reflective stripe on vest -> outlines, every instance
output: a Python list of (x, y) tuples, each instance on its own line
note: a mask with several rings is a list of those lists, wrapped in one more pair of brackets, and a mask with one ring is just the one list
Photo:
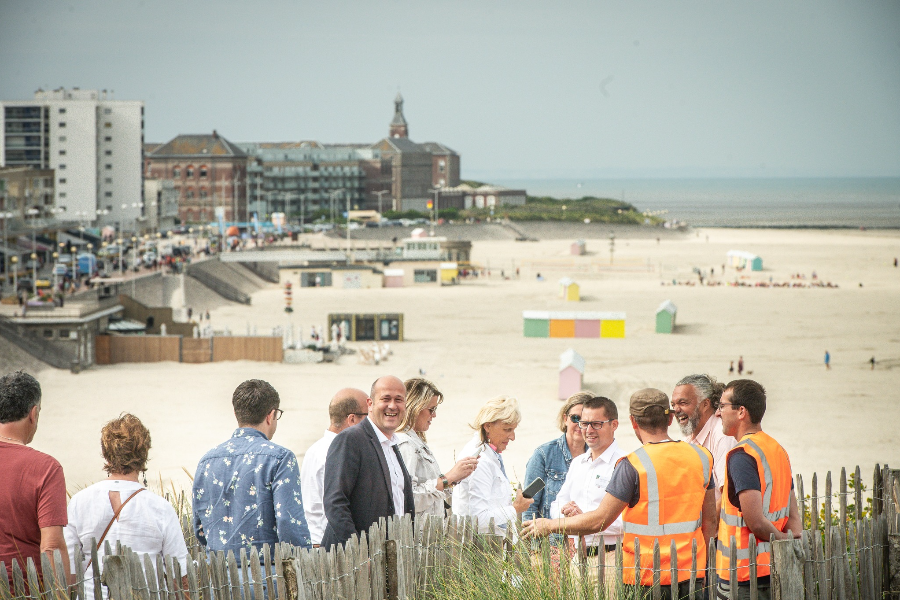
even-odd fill
[[(782, 447), (772, 438), (763, 432), (744, 437), (727, 456), (743, 445), (742, 450), (755, 460), (760, 478), (762, 498), (762, 515), (778, 529), (782, 529), (789, 515), (790, 509), (790, 483), (785, 497), (785, 489), (780, 487), (786, 475), (790, 480), (790, 464)], [(728, 580), (731, 568), (730, 561), (730, 540), (734, 537), (736, 544), (737, 576), (738, 581), (747, 581), (749, 577), (749, 539), (755, 537), (743, 518), (739, 507), (731, 502), (730, 496), (726, 493), (722, 498), (717, 546), (717, 570), (719, 578)], [(770, 574), (771, 552), (770, 545), (767, 541), (757, 541), (757, 576), (761, 577)], [(775, 476), (779, 477), (779, 486), (777, 493), (776, 509), (771, 511), (773, 497), (776, 493)], [(763, 447), (767, 448), (769, 454), (763, 451)], [(778, 462), (770, 464), (770, 459)], [(728, 471), (726, 464), (726, 480)]]
[[(674, 523), (660, 523), (659, 509), (660, 501), (657, 473), (655, 467), (643, 446), (634, 452), (647, 473), (648, 501), (648, 524), (646, 525), (624, 522), (624, 532), (647, 536), (661, 537), (667, 535), (692, 533), (702, 526), (702, 516), (693, 521)], [(707, 455), (697, 446), (689, 445), (699, 456), (703, 465), (704, 481), (709, 482), (711, 466)]]

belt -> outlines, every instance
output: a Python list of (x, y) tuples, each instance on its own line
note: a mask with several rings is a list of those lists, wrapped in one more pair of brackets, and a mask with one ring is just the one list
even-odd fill
[[(599, 546), (591, 546), (585, 549), (585, 556), (597, 556), (599, 553)], [(604, 548), (606, 552), (611, 552), (616, 550), (616, 545), (605, 545)]]

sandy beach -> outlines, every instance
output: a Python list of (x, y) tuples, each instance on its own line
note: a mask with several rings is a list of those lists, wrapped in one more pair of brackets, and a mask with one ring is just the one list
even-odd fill
[[(641, 387), (657, 387), (670, 394), (677, 379), (701, 371), (728, 381), (728, 363), (743, 355), (748, 375), (766, 385), (770, 402), (763, 426), (789, 451), (794, 471), (804, 475), (860, 465), (868, 482), (875, 462), (900, 465), (900, 320), (895, 313), (900, 300), (900, 270), (892, 265), (900, 250), (900, 231), (701, 229), (679, 236), (618, 239), (611, 267), (608, 238), (587, 240), (588, 256), (570, 257), (567, 238), (536, 242), (474, 241), (473, 261), (491, 268), (492, 276), (448, 287), (354, 290), (294, 287), (294, 314), (283, 313), (283, 291), (275, 286), (254, 293), (250, 307), (227, 303), (209, 307), (214, 328), (244, 333), (250, 323), (260, 334), (278, 325), (322, 325), (329, 312), (404, 312), (406, 341), (392, 344), (393, 355), (379, 366), (361, 365), (354, 354), (335, 363), (303, 365), (243, 362), (196, 365), (175, 363), (127, 364), (93, 368), (78, 375), (44, 368), (38, 375), (44, 395), (40, 427), (33, 446), (60, 459), (71, 491), (104, 477), (98, 441), (101, 424), (126, 410), (135, 413), (149, 426), (153, 437), (149, 475), (183, 488), (203, 453), (229, 436), (235, 426), (229, 398), (236, 385), (249, 377), (269, 380), (280, 392), (285, 413), (274, 440), (301, 455), (327, 428), (327, 401), (340, 386), (366, 388), (380, 375), (416, 376), (422, 368), (446, 395), (428, 437), (442, 465), (448, 466), (472, 433), (466, 426), (484, 400), (502, 393), (518, 397), (524, 417), (505, 462), (519, 479), (535, 446), (560, 435), (555, 427), (558, 356), (569, 347), (586, 357), (585, 387), (616, 401), (622, 418), (616, 439), (627, 452), (639, 445), (626, 419), (628, 396)], [(532, 339), (522, 335), (522, 310), (626, 311), (626, 339)], [(692, 268), (715, 269), (714, 281), (811, 282), (812, 271), (838, 289), (667, 285), (674, 281), (697, 281)], [(720, 272), (729, 249), (747, 250), (763, 256), (765, 271), (755, 273)], [(666, 299), (678, 305), (676, 334), (654, 333), (654, 310)], [(571, 275), (581, 285), (582, 301), (576, 304), (558, 298), (558, 278)], [(519, 279), (501, 280), (500, 269), (510, 276), (519, 267)], [(825, 370), (823, 354), (830, 351), (832, 370)], [(878, 363), (873, 372), (868, 361), (874, 355)], [(670, 434), (680, 440), (677, 427)]]

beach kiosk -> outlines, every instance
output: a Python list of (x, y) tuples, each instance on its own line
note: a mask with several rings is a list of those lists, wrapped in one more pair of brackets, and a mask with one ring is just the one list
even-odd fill
[(356, 342), (361, 341), (403, 341), (403, 313), (377, 314), (332, 313), (328, 315), (328, 338), (331, 339), (331, 333), (332, 325), (345, 326), (347, 331), (347, 340)]
[(567, 277), (565, 277), (559, 280), (560, 290), (559, 296), (566, 301), (580, 301), (580, 287), (575, 281)]
[(677, 307), (669, 300), (665, 300), (658, 308), (656, 312), (656, 333), (673, 333), (675, 326)]
[(582, 386), (585, 367), (585, 359), (573, 349), (568, 349), (560, 355), (558, 398), (563, 401), (584, 388)]
[(440, 279), (442, 285), (450, 285), (458, 283), (459, 272), (458, 263), (454, 262), (442, 262), (440, 265)]
[(405, 273), (404, 269), (392, 268), (384, 268), (384, 287), (391, 288), (404, 287), (404, 279)]
[(586, 244), (585, 240), (577, 240), (571, 244), (570, 249), (570, 255), (581, 256), (586, 254)]
[(735, 268), (744, 269), (749, 269), (752, 271), (762, 271), (762, 258), (750, 252), (735, 250), (731, 250), (726, 253), (727, 260), (727, 264)]

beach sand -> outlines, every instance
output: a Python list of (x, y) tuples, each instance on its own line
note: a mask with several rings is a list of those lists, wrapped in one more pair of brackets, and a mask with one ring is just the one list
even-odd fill
[[(900, 232), (884, 231), (740, 230), (708, 229), (677, 237), (617, 239), (611, 269), (608, 239), (587, 240), (588, 256), (573, 258), (568, 253), (571, 240), (474, 242), (473, 261), (491, 268), (492, 277), (466, 281), (457, 286), (358, 290), (294, 287), (294, 314), (284, 314), (283, 290), (274, 286), (254, 293), (251, 306), (231, 304), (210, 307), (213, 327), (243, 334), (252, 323), (260, 334), (282, 324), (323, 325), (329, 312), (399, 312), (405, 315), (405, 342), (390, 344), (394, 354), (379, 366), (359, 365), (356, 355), (343, 357), (337, 364), (292, 365), (243, 361), (200, 365), (169, 363), (99, 366), (77, 375), (45, 368), (38, 375), (44, 394), (40, 428), (32, 446), (60, 459), (71, 491), (104, 477), (98, 441), (101, 424), (126, 410), (137, 414), (153, 433), (150, 476), (185, 488), (202, 453), (229, 437), (235, 426), (230, 400), (234, 387), (247, 378), (270, 381), (280, 393), (285, 411), (274, 440), (301, 455), (327, 428), (327, 401), (337, 389), (352, 385), (366, 390), (379, 375), (417, 376), (421, 367), (446, 395), (427, 437), (445, 470), (473, 432), (466, 426), (484, 401), (501, 393), (518, 397), (524, 417), (505, 458), (512, 479), (523, 479), (527, 460), (536, 446), (560, 435), (555, 426), (559, 354), (571, 347), (586, 358), (585, 388), (614, 399), (621, 411), (617, 440), (627, 452), (639, 446), (627, 419), (628, 396), (638, 388), (657, 387), (669, 394), (683, 375), (705, 371), (727, 382), (729, 361), (744, 357), (747, 373), (767, 387), (769, 401), (763, 427), (789, 451), (794, 471), (804, 475), (860, 465), (867, 483), (876, 462), (900, 465), (900, 318), (900, 270), (892, 265), (900, 251)], [(627, 313), (626, 339), (531, 339), (522, 335), (522, 310), (623, 311)], [(717, 280), (728, 249), (748, 250), (763, 256), (765, 271), (745, 274), (743, 281), (789, 281), (794, 272), (839, 284), (839, 289), (670, 286), (664, 282), (696, 280), (691, 268), (715, 269)], [(678, 306), (676, 334), (655, 334), (655, 309), (667, 298)], [(557, 279), (569, 275), (580, 283), (583, 302), (567, 304), (558, 297)], [(500, 268), (509, 275), (519, 266), (520, 279), (500, 280)], [(823, 359), (826, 348), (831, 354), (831, 370), (826, 372)], [(723, 280), (732, 281), (741, 276), (730, 268)], [(868, 361), (873, 354), (879, 362), (872, 372)], [(675, 425), (670, 435), (682, 438)], [(535, 281), (539, 270), (546, 281)]]

